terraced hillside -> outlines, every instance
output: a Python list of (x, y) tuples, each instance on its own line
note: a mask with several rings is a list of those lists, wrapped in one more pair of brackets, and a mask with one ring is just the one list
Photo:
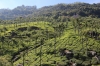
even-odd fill
[(4, 24), (0, 25), (0, 65), (3, 66), (41, 66), (75, 66), (73, 65), (80, 66), (85, 66), (100, 65), (100, 24), (100, 19), (98, 18), (94, 18), (86, 17), (84, 18), (70, 18), (70, 20), (65, 22), (42, 22), (44, 21), (38, 22), (34, 22), (14, 24)]

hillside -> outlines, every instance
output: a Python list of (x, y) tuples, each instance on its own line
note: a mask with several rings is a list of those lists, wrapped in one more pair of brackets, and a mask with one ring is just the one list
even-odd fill
[(68, 4), (60, 3), (62, 4), (58, 4), (51, 6), (45, 6), (41, 8), (37, 8), (36, 6), (23, 6), (25, 5), (19, 6), (11, 10), (9, 9), (0, 9), (0, 66), (100, 66), (100, 3), (94, 4), (82, 3), (78, 3)]
[(19, 6), (11, 10), (12, 9), (0, 9), (0, 19), (4, 20), (13, 19), (20, 17), (26, 17), (31, 14), (37, 10), (37, 7), (35, 6), (27, 6), (21, 5), (23, 6)]
[(25, 5), (19, 6), (17, 7), (11, 10), (12, 9), (0, 9), (0, 19), (7, 20), (8, 19), (12, 19), (20, 17), (31, 17), (29, 18), (38, 17), (47, 17), (57, 19), (63, 16), (65, 16), (69, 17), (74, 15), (77, 14), (83, 17), (91, 16), (92, 17), (98, 17), (99, 19), (100, 15), (99, 16), (100, 12), (100, 10), (99, 6), (100, 8), (100, 3), (95, 4), (81, 3), (66, 4), (62, 4), (64, 3), (60, 4), (59, 4), (51, 6), (45, 6), (41, 8), (37, 8), (36, 6), (23, 6)]
[[(70, 18), (70, 21), (62, 22), (48, 22), (42, 21), (34, 22), (30, 22), (11, 24), (4, 24), (0, 25), (0, 46), (0, 65), (3, 66), (14, 66), (18, 65), (29, 66), (55, 66), (59, 65), (66, 66), (70, 66), (73, 64), (77, 64), (77, 66), (85, 66), (100, 65), (100, 24), (100, 20), (99, 18), (83, 17), (80, 17), (76, 18)], [(67, 49), (66, 51), (70, 50), (69, 51), (71, 52), (67, 53), (70, 55), (64, 54), (63, 50), (66, 48)], [(93, 54), (91, 53), (92, 51), (93, 53)]]

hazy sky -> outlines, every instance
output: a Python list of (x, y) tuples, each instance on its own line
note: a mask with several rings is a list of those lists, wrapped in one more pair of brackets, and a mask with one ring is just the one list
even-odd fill
[(12, 9), (18, 6), (24, 5), (27, 6), (34, 6), (35, 5), (39, 8), (45, 6), (54, 5), (60, 3), (69, 3), (80, 2), (93, 3), (100, 3), (100, 0), (0, 0), (0, 9), (3, 8), (8, 8)]

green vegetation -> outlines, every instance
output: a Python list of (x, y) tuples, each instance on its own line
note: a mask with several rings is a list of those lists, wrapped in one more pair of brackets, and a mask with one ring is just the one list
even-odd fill
[(1, 50), (0, 56), (2, 59), (0, 59), (1, 60), (3, 59), (3, 63), (2, 61), (1, 64), (8, 63), (6, 66), (10, 66), (12, 64), (15, 66), (19, 64), (22, 64), (26, 66), (29, 65), (29, 66), (38, 65), (42, 64), (42, 66), (54, 66), (58, 63), (59, 64), (66, 65), (69, 61), (65, 56), (61, 56), (59, 50), (63, 48), (67, 48), (69, 50), (73, 51), (74, 55), (75, 56), (71, 59), (70, 60), (74, 61), (78, 64), (85, 65), (93, 64), (91, 65), (97, 65), (100, 63), (97, 59), (93, 57), (92, 59), (87, 56), (87, 52), (88, 48), (90, 50), (96, 51), (98, 54), (99, 56), (100, 44), (100, 26), (99, 28), (100, 20), (97, 18), (70, 18), (71, 21), (63, 22), (30, 22), (26, 24), (26, 23), (17, 24), (16, 26), (13, 24), (1, 25), (0, 30), (1, 30), (1, 34), (0, 41), (1, 39), (0, 45), (1, 47), (0, 52)]
[[(92, 5), (84, 3), (75, 3), (77, 4), (72, 4), (68, 5), (64, 4), (60, 4), (53, 6), (44, 7), (40, 9), (39, 10), (28, 17), (25, 18), (21, 17), (11, 20), (1, 20), (0, 23), (0, 66), (22, 66), (59, 66), (73, 66), (73, 64), (78, 64), (75, 66), (90, 66), (94, 65), (95, 66), (100, 65), (100, 19), (98, 15), (94, 13), (90, 16), (91, 11), (90, 10), (88, 14), (88, 10), (86, 10), (87, 12), (86, 14), (89, 16), (85, 17), (87, 16), (82, 16), (83, 13), (81, 14), (76, 12), (77, 10), (75, 12), (78, 14), (66, 14), (69, 13), (75, 13), (73, 12), (68, 10), (68, 12), (65, 12), (67, 7), (71, 7), (71, 9), (72, 9), (77, 6), (78, 9), (79, 5), (84, 5), (84, 8), (84, 9), (89, 8), (92, 8), (95, 12), (95, 7), (97, 7), (97, 12), (99, 8), (98, 9), (99, 4), (92, 4)], [(52, 7), (52, 9), (50, 12), (47, 10), (51, 9)], [(52, 14), (51, 16), (47, 16), (51, 14)], [(54, 10), (59, 9), (56, 11)], [(25, 6), (22, 7), (25, 8)], [(83, 6), (81, 7), (82, 9), (83, 7)], [(34, 17), (32, 16), (33, 14), (34, 16)], [(64, 10), (61, 9), (66, 9)], [(85, 12), (84, 10), (83, 11), (84, 12)]]

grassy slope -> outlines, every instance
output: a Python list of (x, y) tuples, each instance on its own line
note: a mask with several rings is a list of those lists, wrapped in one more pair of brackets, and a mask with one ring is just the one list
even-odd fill
[[(48, 25), (49, 23), (48, 22), (30, 22), (30, 23), (22, 23), (22, 24), (17, 24), (17, 27), (16, 28), (14, 24), (11, 24), (9, 25), (7, 24), (7, 25), (0, 25), (0, 29), (7, 28), (7, 31), (3, 31), (0, 33), (0, 36), (4, 36), (9, 33), (8, 32), (11, 32), (13, 30), (20, 28), (20, 27), (30, 27), (30, 26), (35, 26), (41, 28), (41, 29), (45, 30), (47, 27), (49, 31), (54, 31), (54, 29)], [(18, 49), (18, 47), (14, 47), (14, 48), (10, 47), (8, 48), (8, 46), (4, 47), (10, 50), (13, 50), (14, 52), (17, 52)], [(32, 43), (34, 43), (34, 41), (30, 41), (28, 44), (27, 43), (25, 43), (27, 47), (28, 45), (34, 45)], [(4, 62), (6, 61), (6, 57), (10, 56), (8, 54), (7, 55), (2, 56), (2, 59), (5, 59)], [(20, 41), (21, 40), (16, 38), (17, 41), (22, 42)], [(0, 45), (3, 44), (0, 42)], [(26, 42), (23, 40), (23, 42)], [(8, 39), (7, 41), (9, 41)], [(19, 46), (21, 48), (21, 46)], [(28, 38), (26, 39), (27, 40)], [(29, 39), (30, 40), (30, 39)], [(30, 43), (31, 43), (31, 44)], [(10, 49), (9, 48), (10, 48)]]
[[(97, 47), (98, 46), (100, 46), (98, 42), (96, 40), (89, 38), (88, 37), (88, 41), (86, 40), (82, 43), (82, 40), (80, 40), (81, 38), (86, 39), (85, 37), (85, 36), (80, 37), (78, 33), (76, 32), (75, 34), (74, 29), (70, 24), (69, 22), (69, 27), (65, 29), (65, 30), (61, 36), (55, 39), (58, 39), (55, 41), (57, 41), (55, 46), (57, 47), (54, 47), (55, 40), (53, 39), (52, 39), (45, 41), (45, 45), (42, 46), (42, 53), (43, 51), (42, 60), (42, 64), (49, 64), (53, 65), (54, 61), (58, 62), (62, 64), (64, 64), (63, 60), (67, 60), (65, 62), (69, 61), (64, 58), (66, 57), (61, 57), (59, 54), (59, 49), (62, 48), (66, 48), (70, 50), (73, 50), (74, 53), (80, 53), (85, 56), (86, 56), (86, 49), (89, 48), (93, 49), (94, 47), (94, 50), (98, 50)], [(35, 65), (39, 65), (40, 59), (40, 57), (38, 56), (36, 56), (35, 49), (30, 51), (29, 50), (29, 55), (27, 55), (26, 54), (25, 59), (30, 61), (28, 63), (29, 66), (33, 66), (35, 63)], [(56, 53), (57, 54), (48, 54), (45, 52), (51, 52), (55, 50), (57, 50)], [(23, 62), (21, 58), (19, 61), (15, 62), (15, 65), (21, 62)], [(36, 49), (37, 51), (38, 54), (40, 50), (40, 47)], [(86, 42), (88, 42), (88, 45), (87, 44)], [(95, 43), (94, 45), (92, 44)], [(78, 60), (77, 61), (78, 63)], [(27, 66), (27, 63), (26, 64)]]
[[(88, 41), (84, 39), (87, 39), (83, 36), (81, 38), (80, 35), (76, 32), (75, 34), (74, 29), (73, 27), (72, 27), (70, 23), (69, 22), (69, 27), (65, 29), (65, 30), (60, 37), (56, 38), (56, 43), (55, 45), (55, 41), (54, 37), (53, 39), (46, 40), (44, 44), (43, 46), (42, 44), (42, 54), (43, 52), (42, 57), (42, 64), (51, 64), (55, 66), (54, 63), (54, 61), (59, 62), (62, 64), (64, 64), (63, 60), (69, 61), (64, 57), (61, 57), (59, 54), (59, 49), (62, 48), (66, 48), (72, 50), (73, 50), (74, 53), (80, 53), (84, 55), (87, 55), (83, 53), (85, 52), (86, 54), (86, 50), (87, 48), (91, 48), (93, 49), (94, 47), (94, 50), (98, 50), (100, 48), (96, 48), (100, 46), (99, 42), (98, 41), (94, 39), (88, 38)], [(25, 61), (25, 66), (29, 65), (30, 66), (34, 66), (32, 65), (36, 66), (34, 65), (39, 65), (40, 61), (40, 57), (41, 56), (37, 55), (40, 51), (40, 47), (39, 47), (35, 49), (31, 49), (28, 51), (28, 55), (26, 54), (25, 53), (24, 59), (29, 61), (28, 62), (28, 64), (25, 60), (24, 63)], [(54, 29), (50, 26), (49, 26), (47, 22), (34, 22), (36, 23), (31, 22), (26, 25), (27, 24), (21, 24), (24, 26), (22, 27), (27, 26), (35, 26), (39, 27), (43, 29), (46, 29), (48, 26), (48, 30), (50, 31), (54, 31)], [(7, 27), (8, 31), (5, 32), (8, 32), (15, 29), (14, 28), (13, 24), (11, 28), (11, 24), (9, 28), (9, 25), (5, 26)], [(14, 65), (16, 65), (20, 63), (23, 63), (23, 58), (22, 56), (19, 60), (14, 63)], [(29, 44), (35, 45), (34, 41), (30, 41), (32, 42), (29, 42)], [(52, 51), (56, 50), (56, 54), (50, 53), (50, 52), (54, 52)], [(82, 40), (79, 39), (82, 38), (85, 40), (84, 41), (82, 44)], [(2, 32), (1, 35), (4, 35)], [(48, 55), (47, 52), (49, 52), (49, 53)], [(24, 54), (22, 53), (21, 53), (22, 55), (21, 56)], [(18, 28), (21, 26), (17, 27)]]

